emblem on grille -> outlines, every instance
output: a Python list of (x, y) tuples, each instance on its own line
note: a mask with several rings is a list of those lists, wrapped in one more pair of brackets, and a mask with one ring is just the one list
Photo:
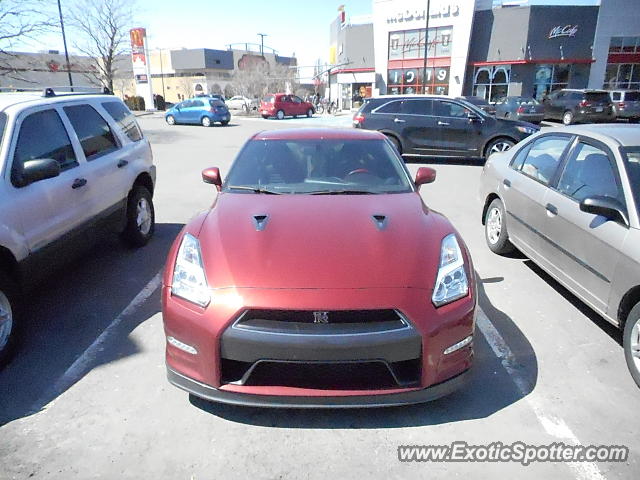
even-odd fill
[(314, 311), (313, 314), (313, 322), (319, 324), (325, 324), (329, 323), (329, 315), (327, 311)]

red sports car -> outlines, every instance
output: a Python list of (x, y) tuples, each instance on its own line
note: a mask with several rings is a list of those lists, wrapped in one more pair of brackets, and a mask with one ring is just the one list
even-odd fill
[(341, 129), (298, 129), (261, 132), (252, 137), (241, 150), (223, 183), (217, 168), (205, 169), (202, 179), (220, 191), (211, 208), (193, 219), (179, 235), (169, 253), (163, 279), (162, 306), (166, 339), (166, 358), (169, 382), (199, 397), (232, 404), (284, 407), (348, 407), (397, 405), (430, 401), (461, 387), (472, 363), (472, 347), (477, 299), (473, 266), (466, 246), (448, 219), (423, 204), (417, 188), (435, 180), (435, 171), (423, 166), (413, 181), (393, 145), (379, 132)]

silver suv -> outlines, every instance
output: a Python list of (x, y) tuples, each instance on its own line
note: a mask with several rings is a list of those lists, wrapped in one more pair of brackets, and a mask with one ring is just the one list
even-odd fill
[(0, 93), (0, 365), (7, 362), (18, 337), (20, 326), (19, 299), (22, 292), (52, 270), (82, 242), (102, 236), (109, 232), (118, 232), (126, 243), (136, 247), (145, 245), (154, 233), (154, 209), (152, 201), (155, 179), (155, 170), (149, 143), (144, 137), (134, 117), (121, 100), (111, 95), (73, 94), (56, 95), (50, 88), (43, 93)]

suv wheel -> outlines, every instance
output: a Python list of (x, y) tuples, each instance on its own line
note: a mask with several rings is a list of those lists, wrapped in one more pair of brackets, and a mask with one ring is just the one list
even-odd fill
[(503, 152), (508, 150), (516, 144), (513, 140), (506, 138), (498, 138), (493, 140), (489, 143), (485, 149), (485, 158), (488, 158), (492, 153)]
[(496, 198), (490, 204), (485, 215), (485, 236), (486, 242), (490, 250), (496, 254), (503, 255), (511, 252), (514, 248), (509, 240), (506, 221), (506, 214), (503, 203), (500, 199)]
[(623, 336), (623, 344), (626, 361), (632, 377), (638, 386), (640, 387), (640, 302), (630, 312), (626, 321)]
[(166, 118), (166, 120), (167, 124), (171, 125), (175, 125), (176, 124), (175, 117), (172, 115), (168, 115)]
[(567, 126), (572, 124), (573, 122), (573, 114), (571, 111), (567, 111), (565, 112), (564, 113), (562, 119), (563, 124)]
[(15, 289), (13, 283), (7, 276), (0, 272), (0, 367), (8, 362), (16, 345), (18, 334), (18, 328), (15, 317), (16, 311), (16, 298)]
[(387, 135), (387, 137), (395, 147), (398, 152), (402, 155), (402, 147), (399, 140), (395, 137), (390, 135)]
[(144, 187), (136, 184), (130, 192), (128, 200), (126, 218), (126, 227), (122, 234), (123, 240), (128, 244), (134, 247), (140, 247), (146, 245), (153, 235), (155, 227), (155, 216), (153, 203), (151, 193)]
[(201, 125), (205, 127), (210, 127), (212, 123), (210, 118), (206, 116), (203, 116), (201, 120)]
[(276, 114), (277, 119), (279, 120), (283, 120), (285, 116), (284, 111), (282, 110), (278, 110)]

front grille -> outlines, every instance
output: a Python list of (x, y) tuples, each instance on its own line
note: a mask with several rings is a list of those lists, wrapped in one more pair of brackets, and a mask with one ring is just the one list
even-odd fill
[(255, 309), (246, 311), (238, 323), (240, 324), (260, 320), (280, 322), (286, 322), (305, 323), (309, 324), (316, 323), (325, 323), (320, 320), (325, 318), (327, 323), (332, 324), (359, 323), (395, 322), (403, 320), (395, 310), (389, 309), (365, 310), (344, 310), (322, 311), (300, 310), (261, 310)]
[(300, 362), (264, 360), (254, 363), (222, 359), (222, 382), (251, 386), (274, 386), (336, 390), (374, 390), (418, 386), (420, 381), (421, 363), (420, 359), (389, 363), (381, 361), (329, 362)]

